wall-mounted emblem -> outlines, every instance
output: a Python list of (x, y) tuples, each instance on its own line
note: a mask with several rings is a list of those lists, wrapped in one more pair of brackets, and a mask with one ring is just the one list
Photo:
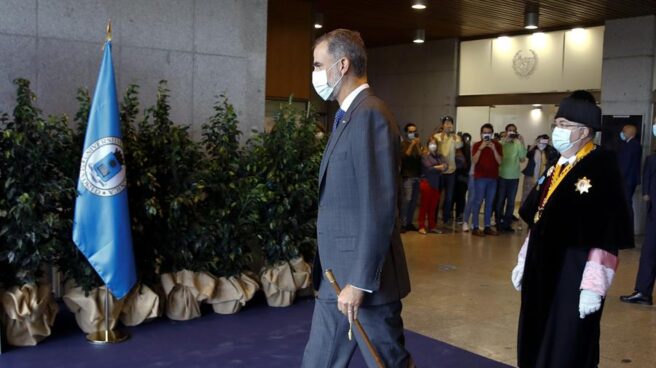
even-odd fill
[(517, 75), (524, 78), (528, 78), (535, 70), (537, 65), (538, 59), (536, 52), (531, 49), (526, 50), (520, 50), (514, 55), (513, 60), (513, 69)]

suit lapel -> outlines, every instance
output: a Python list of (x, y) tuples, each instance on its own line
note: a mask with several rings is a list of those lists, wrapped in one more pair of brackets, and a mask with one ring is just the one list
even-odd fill
[(353, 113), (364, 99), (372, 94), (369, 87), (359, 93), (351, 104), (344, 117), (341, 122), (339, 122), (336, 130), (331, 135), (323, 156), (320, 168), (319, 179), (319, 187), (321, 187), (328, 163), (337, 143), (348, 125), (349, 122)]

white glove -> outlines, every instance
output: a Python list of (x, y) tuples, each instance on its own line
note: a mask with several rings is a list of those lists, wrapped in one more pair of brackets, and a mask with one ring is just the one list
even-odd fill
[(601, 306), (602, 296), (594, 292), (587, 290), (583, 289), (580, 294), (579, 307), (580, 318), (583, 319), (587, 316), (600, 310)]
[(518, 263), (514, 268), (512, 272), (511, 279), (514, 287), (517, 291), (521, 291), (521, 286), (523, 277), (524, 267), (523, 263)]

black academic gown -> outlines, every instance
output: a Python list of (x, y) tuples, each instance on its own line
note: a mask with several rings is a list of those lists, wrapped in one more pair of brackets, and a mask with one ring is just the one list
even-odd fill
[[(531, 229), (522, 283), (521, 304), (518, 337), (518, 366), (522, 368), (580, 368), (597, 367), (599, 360), (599, 345), (601, 310), (583, 319), (579, 318), (578, 308), (581, 282), (589, 251), (593, 248), (600, 248), (617, 256), (619, 249), (633, 247), (633, 236), (627, 203), (624, 199), (624, 187), (615, 155), (609, 151), (597, 147), (569, 171), (546, 204), (540, 220), (534, 224), (534, 218), (540, 199), (546, 192), (550, 177), (540, 179), (520, 209), (520, 215), (529, 225)], [(576, 183), (587, 178), (592, 186), (587, 194), (576, 190)]]

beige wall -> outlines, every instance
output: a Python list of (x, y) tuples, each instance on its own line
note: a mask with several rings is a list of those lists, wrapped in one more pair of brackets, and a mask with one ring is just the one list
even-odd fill
[[(560, 92), (578, 89), (600, 89), (604, 27), (595, 27), (577, 31), (560, 31), (547, 33), (461, 42), (460, 48), (459, 95)], [(516, 56), (532, 57), (534, 52), (536, 61), (532, 73), (525, 76), (519, 75), (513, 67), (513, 61)]]
[(470, 133), (475, 141), (480, 140), (480, 128), (483, 123), (490, 122), (494, 127), (495, 132), (499, 132), (503, 130), (507, 124), (512, 123), (516, 124), (519, 133), (523, 135), (527, 144), (533, 144), (533, 142), (538, 135), (545, 134), (551, 135), (551, 125), (556, 112), (556, 106), (552, 105), (544, 105), (539, 109), (535, 109), (530, 105), (505, 105), (493, 107), (484, 106), (468, 107), (457, 107), (457, 130)]

